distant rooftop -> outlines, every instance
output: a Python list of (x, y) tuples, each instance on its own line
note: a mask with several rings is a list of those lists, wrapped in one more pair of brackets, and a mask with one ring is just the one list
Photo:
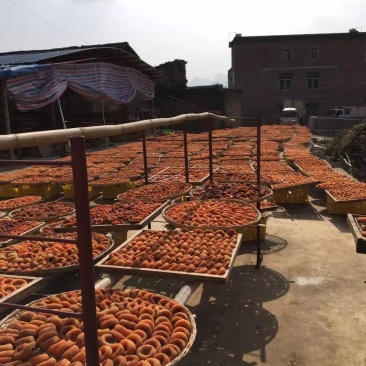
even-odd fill
[(237, 33), (231, 42), (229, 42), (229, 47), (236, 43), (256, 42), (267, 41), (293, 40), (307, 39), (318, 38), (326, 38), (330, 39), (333, 38), (342, 39), (359, 38), (363, 39), (366, 38), (366, 32), (360, 32), (354, 29), (350, 29), (350, 31), (346, 33), (325, 33), (303, 34), (277, 35), (253, 36), (244, 36), (243, 37), (241, 33)]

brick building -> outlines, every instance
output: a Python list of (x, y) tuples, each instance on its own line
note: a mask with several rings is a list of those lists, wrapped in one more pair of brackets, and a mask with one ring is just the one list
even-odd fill
[(238, 33), (229, 44), (232, 54), (232, 66), (228, 73), (229, 83), (229, 88), (242, 90), (242, 103), (241, 110), (242, 116), (253, 116), (259, 111), (265, 116), (267, 122), (275, 123), (279, 121), (280, 110), (285, 107), (297, 107), (306, 124), (309, 115), (325, 115), (328, 110), (336, 106), (350, 106), (360, 108), (366, 106), (366, 32), (359, 32), (353, 29), (348, 33), (260, 36), (243, 37)]
[[(167, 62), (156, 67), (157, 70), (165, 74), (166, 79), (159, 82), (156, 89), (154, 103), (159, 117), (172, 117), (179, 114), (194, 113), (210, 112), (227, 116), (233, 118), (241, 116), (241, 91), (239, 90), (225, 88), (219, 84), (191, 87), (187, 87), (186, 68), (187, 61), (175, 59), (177, 60)], [(200, 121), (192, 128), (192, 132), (199, 132), (205, 130), (204, 122)], [(226, 123), (220, 123), (217, 127), (223, 127)], [(182, 126), (176, 126), (179, 130)]]

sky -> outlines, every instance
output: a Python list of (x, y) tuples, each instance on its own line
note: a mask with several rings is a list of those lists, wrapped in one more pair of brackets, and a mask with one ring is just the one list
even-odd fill
[(231, 66), (231, 55), (228, 43), (238, 32), (245, 36), (288, 34), (323, 33), (348, 32), (352, 27), (366, 32), (366, 0), (309, 0), (300, 2), (299, 0), (259, 0), (255, 1), (241, 0), (186, 0), (182, 1), (162, 0), (0, 0), (0, 52), (43, 49), (118, 42), (128, 42), (142, 60), (153, 66), (176, 59), (188, 61), (186, 65), (188, 84), (193, 85), (200, 81), (204, 84), (211, 84), (223, 77), (227, 79), (227, 72)]

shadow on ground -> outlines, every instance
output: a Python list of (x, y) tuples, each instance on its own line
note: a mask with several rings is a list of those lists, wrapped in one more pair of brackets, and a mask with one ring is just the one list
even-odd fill
[[(263, 255), (278, 252), (286, 248), (288, 244), (286, 240), (278, 236), (266, 234), (265, 239), (260, 241), (261, 251)], [(257, 250), (257, 241), (249, 241), (247, 242), (243, 242), (239, 254), (256, 254)]]
[(326, 209), (323, 209), (318, 212), (322, 215), (322, 216), (328, 219), (330, 223), (332, 223), (340, 232), (345, 233), (349, 233), (351, 232), (349, 226), (347, 222), (347, 216), (345, 215), (339, 215), (329, 214)]
[(272, 212), (273, 217), (281, 219), (288, 219), (293, 221), (296, 220), (323, 220), (322, 216), (318, 212), (311, 204), (284, 204), (286, 203), (280, 205), (286, 210), (283, 212)]
[(235, 267), (232, 271), (229, 283), (225, 285), (204, 284), (199, 304), (190, 308), (197, 317), (197, 325), (198, 333), (190, 352), (180, 361), (179, 365), (191, 365), (238, 366), (256, 366), (257, 362), (245, 362), (245, 355), (259, 350), (258, 362), (266, 362), (266, 353), (265, 346), (272, 341), (278, 331), (278, 323), (276, 317), (263, 307), (263, 302), (274, 300), (285, 295), (289, 288), (289, 283), (280, 273), (264, 267), (257, 270), (248, 265)]

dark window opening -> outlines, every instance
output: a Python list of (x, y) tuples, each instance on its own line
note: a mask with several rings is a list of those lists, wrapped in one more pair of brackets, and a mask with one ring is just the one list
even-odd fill
[(318, 49), (316, 48), (311, 48), (310, 51), (310, 59), (313, 60), (317, 60), (318, 58)]
[(290, 51), (289, 49), (285, 49), (283, 50), (283, 54), (282, 56), (284, 61), (289, 61), (290, 59)]
[(307, 89), (319, 89), (319, 74), (317, 73), (311, 73), (307, 74), (307, 82), (306, 80)]
[(279, 87), (280, 91), (292, 90), (293, 82), (292, 75), (286, 74), (282, 74), (284, 75), (280, 75), (279, 82)]

